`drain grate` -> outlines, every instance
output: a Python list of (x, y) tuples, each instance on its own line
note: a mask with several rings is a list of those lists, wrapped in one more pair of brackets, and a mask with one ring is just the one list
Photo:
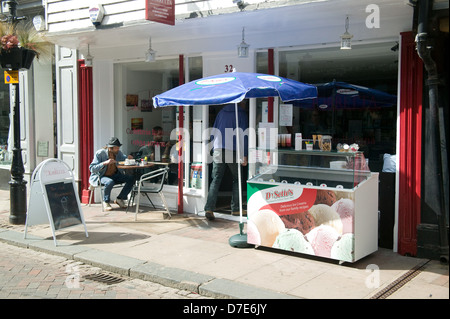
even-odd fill
[(102, 273), (94, 273), (96, 274), (91, 274), (84, 276), (84, 278), (90, 280), (103, 283), (110, 285), (120, 283), (124, 281), (125, 281), (125, 279), (114, 275)]
[(422, 270), (425, 266), (430, 260), (427, 261), (417, 266), (416, 266), (400, 277), (394, 281), (386, 287), (371, 297), (370, 299), (386, 299), (386, 298), (394, 293), (419, 274), (420, 274)]

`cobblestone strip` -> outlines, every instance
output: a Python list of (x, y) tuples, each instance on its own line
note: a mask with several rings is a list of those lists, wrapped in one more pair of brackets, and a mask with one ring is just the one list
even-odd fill
[[(0, 242), (0, 299), (20, 299), (88, 299), (206, 299), (205, 297), (188, 291), (168, 287), (158, 284), (105, 272), (100, 268), (95, 267), (61, 257), (10, 245)], [(120, 283), (108, 284), (87, 279), (88, 275), (98, 274), (103, 273), (123, 279)]]

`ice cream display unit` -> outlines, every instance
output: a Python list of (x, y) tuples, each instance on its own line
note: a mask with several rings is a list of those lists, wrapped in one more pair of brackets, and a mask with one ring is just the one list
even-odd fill
[(251, 244), (333, 259), (342, 262), (354, 262), (378, 250), (378, 173), (371, 173), (362, 152), (344, 152), (293, 150), (268, 150), (251, 149), (250, 153), (254, 160), (249, 168), (250, 177), (247, 182), (247, 242)]

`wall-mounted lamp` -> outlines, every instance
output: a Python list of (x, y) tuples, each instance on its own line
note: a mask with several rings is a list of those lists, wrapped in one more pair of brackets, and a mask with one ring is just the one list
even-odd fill
[(41, 15), (38, 15), (34, 16), (32, 21), (35, 29), (37, 31), (41, 31), (45, 30), (45, 21), (43, 16)]
[(353, 35), (348, 32), (349, 24), (349, 19), (347, 15), (345, 25), (345, 33), (341, 35), (341, 50), (344, 49), (351, 49), (351, 40), (353, 37)]
[(146, 52), (145, 57), (145, 61), (148, 62), (154, 62), (156, 59), (156, 51), (154, 51), (151, 47), (151, 36), (149, 39), (149, 48)]
[(242, 42), (239, 44), (238, 49), (238, 56), (241, 58), (247, 58), (249, 53), (249, 46), (247, 43), (246, 44), (244, 39), (245, 33), (245, 28), (243, 28), (242, 31)]
[(93, 56), (90, 55), (90, 46), (88, 43), (88, 52), (86, 56), (84, 57), (85, 63), (84, 63), (86, 67), (92, 67), (93, 65)]

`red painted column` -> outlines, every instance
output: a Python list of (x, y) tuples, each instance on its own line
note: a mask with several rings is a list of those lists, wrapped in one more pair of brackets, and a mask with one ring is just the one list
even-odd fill
[(398, 206), (398, 252), (402, 255), (406, 254), (415, 256), (417, 252), (417, 226), (420, 222), (421, 204), (421, 185), (422, 163), (421, 159), (422, 147), (422, 109), (423, 75), (423, 64), (416, 52), (415, 45), (414, 36), (412, 32), (401, 33), (400, 103), (399, 156), (399, 183)]
[[(183, 214), (183, 191), (184, 169), (184, 162), (182, 157), (183, 151), (183, 140), (182, 135), (184, 124), (184, 107), (179, 105), (179, 134), (178, 138), (179, 144), (179, 151), (178, 156), (179, 160), (178, 167), (178, 198), (177, 200), (178, 214)], [(184, 55), (179, 55), (179, 85), (184, 84)]]
[(79, 183), (80, 201), (83, 203), (88, 203), (90, 191), (89, 190), (89, 179), (90, 175), (89, 166), (92, 160), (93, 156), (93, 98), (92, 67), (86, 67), (83, 60), (78, 60), (78, 101), (79, 131)]

